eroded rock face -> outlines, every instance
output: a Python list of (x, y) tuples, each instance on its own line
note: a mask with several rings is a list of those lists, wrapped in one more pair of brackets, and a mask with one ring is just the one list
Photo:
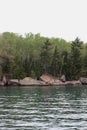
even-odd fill
[(87, 78), (83, 77), (82, 78), (81, 76), (80, 81), (83, 85), (87, 85)]

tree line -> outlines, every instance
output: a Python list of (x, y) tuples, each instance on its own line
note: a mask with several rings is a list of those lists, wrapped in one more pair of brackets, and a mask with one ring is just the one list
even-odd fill
[(67, 42), (66, 40), (58, 38), (51, 38), (40, 36), (40, 34), (36, 34), (28, 33), (24, 36), (17, 34), (9, 32), (5, 32), (0, 35), (0, 75), (6, 74), (12, 74), (13, 76), (13, 78), (17, 78), (20, 79), (26, 77), (26, 76), (39, 79), (42, 74), (44, 73), (48, 73), (53, 75), (54, 76), (60, 76), (63, 74), (65, 75), (67, 80), (73, 80), (78, 79), (82, 76), (87, 76), (87, 43), (82, 42), (78, 37), (73, 41)]

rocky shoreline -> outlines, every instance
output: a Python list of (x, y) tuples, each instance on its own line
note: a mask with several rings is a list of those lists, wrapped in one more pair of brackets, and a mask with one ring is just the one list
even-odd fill
[(30, 77), (25, 77), (25, 78), (20, 80), (16, 79), (12, 79), (6, 80), (5, 78), (1, 81), (0, 82), (0, 86), (76, 86), (87, 85), (87, 78), (83, 77), (82, 77), (78, 80), (70, 81), (66, 81), (65, 77), (63, 74), (59, 79), (58, 77), (54, 77), (51, 75), (47, 74), (43, 74), (40, 78), (40, 80), (33, 79)]

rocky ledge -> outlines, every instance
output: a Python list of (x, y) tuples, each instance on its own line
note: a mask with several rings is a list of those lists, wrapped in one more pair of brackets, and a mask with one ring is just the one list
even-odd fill
[(6, 82), (6, 80), (4, 80), (0, 81), (0, 86), (7, 86), (5, 85), (12, 86), (74, 86), (87, 85), (87, 78), (82, 77), (78, 80), (74, 81), (76, 80), (72, 81), (66, 81), (65, 76), (63, 75), (59, 78), (60, 77), (55, 77), (51, 75), (47, 74), (43, 74), (40, 78), (40, 80), (33, 79), (30, 77), (25, 77), (25, 78), (20, 80), (16, 79), (11, 79)]

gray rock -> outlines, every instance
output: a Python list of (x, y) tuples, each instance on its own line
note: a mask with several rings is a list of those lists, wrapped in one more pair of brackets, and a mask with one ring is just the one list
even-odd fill
[(67, 81), (66, 80), (65, 75), (62, 75), (59, 79), (63, 82)]
[(20, 86), (37, 86), (35, 85), (41, 86), (45, 86), (46, 85), (45, 82), (34, 79), (30, 78), (31, 77), (27, 77), (19, 81)]
[(44, 74), (40, 77), (40, 81), (41, 80), (47, 84), (51, 84), (50, 85), (54, 83), (54, 79), (55, 80), (53, 76), (49, 74)]
[(13, 86), (19, 86), (19, 82), (18, 79), (11, 79), (8, 81), (8, 85)]
[(81, 76), (80, 81), (83, 85), (87, 85), (87, 78), (83, 77), (82, 78)]
[(42, 81), (49, 85), (60, 86), (64, 85), (64, 83), (63, 82), (58, 79), (60, 78), (57, 78), (49, 74), (43, 74), (40, 78)]
[(67, 81), (65, 82), (65, 86), (77, 86), (81, 85), (81, 83), (78, 79), (78, 81)]

